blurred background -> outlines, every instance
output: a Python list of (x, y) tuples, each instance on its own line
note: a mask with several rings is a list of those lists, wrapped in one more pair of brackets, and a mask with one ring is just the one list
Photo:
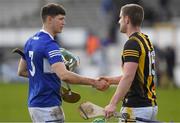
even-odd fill
[[(17, 76), (17, 71), (19, 56), (11, 53), (12, 49), (17, 47), (22, 49), (27, 39), (35, 33), (40, 30), (42, 26), (40, 16), (40, 8), (45, 4), (49, 2), (54, 2), (62, 4), (66, 10), (66, 24), (63, 32), (56, 37), (61, 46), (71, 51), (80, 58), (80, 65), (76, 70), (78, 74), (94, 77), (105, 75), (115, 76), (121, 74), (121, 55), (122, 47), (127, 38), (124, 34), (120, 34), (118, 20), (120, 7), (128, 3), (134, 3), (139, 4), (144, 7), (145, 13), (145, 18), (142, 27), (142, 31), (149, 36), (155, 47), (156, 57), (156, 70), (157, 74), (156, 78), (157, 92), (159, 107), (158, 119), (162, 121), (180, 121), (180, 118), (178, 119), (180, 112), (180, 95), (179, 97), (180, 89), (180, 54), (177, 53), (180, 52), (180, 2), (179, 0), (0, 0), (0, 69), (0, 122), (4, 121), (21, 121), (26, 122), (30, 121), (26, 105), (28, 86), (28, 80)], [(79, 103), (88, 100), (93, 101), (102, 106), (106, 105), (114, 92), (115, 87), (112, 87), (108, 90), (104, 92), (99, 92), (90, 88), (82, 86), (72, 86), (74, 90), (83, 93), (81, 101), (76, 104), (70, 104), (64, 103), (63, 105), (66, 115), (66, 122), (80, 121), (85, 122), (77, 113), (77, 107)], [(72, 116), (72, 108), (77, 115)]]

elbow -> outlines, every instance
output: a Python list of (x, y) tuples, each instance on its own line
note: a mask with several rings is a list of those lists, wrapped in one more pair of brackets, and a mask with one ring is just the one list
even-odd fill
[(133, 76), (129, 77), (129, 81), (132, 82), (134, 80), (134, 76), (132, 77)]
[(68, 71), (66, 72), (60, 75), (62, 76), (58, 77), (61, 79), (59, 80), (66, 82), (70, 84), (75, 84), (77, 80), (78, 79), (74, 76), (73, 75), (71, 72)]
[(60, 80), (64, 82), (72, 84), (69, 78), (67, 77), (69, 76), (64, 76), (64, 75), (60, 77)]
[(128, 75), (124, 76), (125, 79), (131, 83), (134, 79), (134, 76), (130, 74), (126, 74)]
[(62, 81), (67, 81), (68, 79), (65, 75), (61, 75), (60, 78)]
[(68, 72), (63, 72), (65, 73), (61, 74), (59, 78), (63, 81), (68, 82), (69, 81), (69, 77)]

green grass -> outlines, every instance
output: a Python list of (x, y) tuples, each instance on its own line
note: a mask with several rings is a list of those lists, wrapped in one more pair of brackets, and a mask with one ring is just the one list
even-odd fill
[[(9, 122), (14, 121), (19, 122), (21, 121), (26, 122), (31, 121), (28, 113), (27, 104), (27, 95), (28, 85), (26, 84), (21, 84), (15, 83), (17, 84), (0, 84), (0, 122)], [(101, 92), (89, 87), (84, 86), (80, 86), (74, 85), (71, 90), (81, 93), (81, 99), (78, 103), (72, 104), (63, 102), (63, 107), (66, 117), (66, 121), (69, 122), (75, 122), (73, 121), (80, 122), (85, 122), (85, 120), (84, 120), (79, 116), (78, 109), (79, 104), (85, 101), (90, 101), (98, 105), (103, 106), (107, 105), (111, 97), (115, 90), (114, 86), (104, 92)], [(158, 120), (168, 122), (173, 121), (175, 122), (180, 121), (180, 116), (179, 118), (180, 112), (180, 89), (158, 89), (157, 91), (159, 111), (158, 114)], [(118, 111), (120, 107), (120, 103), (118, 109)], [(93, 119), (89, 120), (87, 121), (93, 121), (91, 120)]]

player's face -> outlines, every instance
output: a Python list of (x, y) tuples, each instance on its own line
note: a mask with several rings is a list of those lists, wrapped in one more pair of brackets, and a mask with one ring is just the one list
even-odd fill
[(125, 33), (126, 33), (126, 29), (125, 16), (122, 15), (122, 11), (121, 11), (119, 16), (120, 20), (119, 18), (120, 30), (120, 32)]
[(62, 30), (65, 24), (65, 16), (63, 15), (59, 15), (55, 16), (52, 20), (52, 27), (55, 33), (59, 33), (63, 31)]

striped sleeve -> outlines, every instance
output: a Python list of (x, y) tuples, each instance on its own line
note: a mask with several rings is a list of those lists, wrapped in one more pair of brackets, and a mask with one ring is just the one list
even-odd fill
[(61, 56), (60, 50), (52, 50), (48, 52), (50, 58), (57, 56)]
[(129, 40), (125, 43), (123, 53), (124, 62), (134, 62), (138, 63), (139, 61), (139, 59), (141, 51), (140, 47), (137, 41), (131, 40)]
[(45, 52), (46, 57), (51, 65), (57, 62), (63, 62), (62, 55), (59, 49), (61, 47), (55, 42), (56, 41), (52, 42), (46, 45)]
[(123, 54), (125, 57), (130, 56), (139, 57), (139, 52), (135, 50), (124, 50)]

